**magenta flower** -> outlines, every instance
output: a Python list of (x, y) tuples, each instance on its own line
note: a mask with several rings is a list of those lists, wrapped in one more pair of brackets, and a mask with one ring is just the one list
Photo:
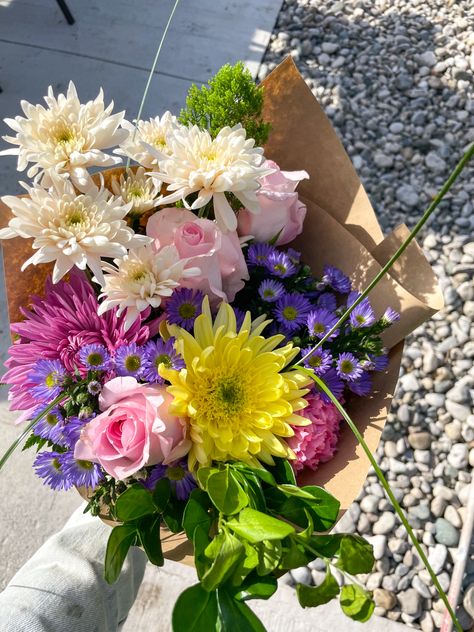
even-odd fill
[[(71, 273), (69, 282), (63, 281), (53, 285), (49, 278), (45, 290), (45, 297), (33, 296), (30, 301), (31, 307), (21, 309), (25, 320), (12, 324), (11, 329), (19, 338), (9, 349), (9, 357), (5, 364), (8, 370), (1, 380), (10, 385), (9, 397), (11, 410), (29, 410), (37, 407), (37, 403), (32, 395), (28, 375), (38, 360), (60, 360), (67, 372), (74, 373), (76, 368), (81, 368), (79, 353), (84, 346), (92, 344), (103, 345), (111, 356), (119, 346), (135, 342), (140, 345), (144, 344), (149, 336), (148, 327), (142, 325), (142, 321), (139, 317), (126, 332), (124, 325), (124, 316), (117, 317), (115, 308), (100, 316), (97, 315), (98, 302), (94, 290), (82, 273)], [(145, 312), (141, 318), (147, 317)]]

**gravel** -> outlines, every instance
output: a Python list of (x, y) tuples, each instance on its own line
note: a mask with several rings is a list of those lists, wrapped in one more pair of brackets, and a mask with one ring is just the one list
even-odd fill
[[(474, 36), (469, 25), (473, 23), (474, 9), (471, 0), (348, 0), (331, 3), (320, 0), (285, 0), (259, 75), (261, 79), (287, 55), (291, 55), (338, 132), (367, 190), (385, 233), (404, 221), (411, 228), (474, 137)], [(454, 186), (418, 239), (440, 280), (446, 307), (407, 339), (398, 388), (377, 455), (378, 460), (445, 590), (449, 587), (460, 532), (465, 515), (474, 457), (473, 373), (474, 345), (473, 329), (474, 305), (474, 182), (472, 167)], [(405, 531), (392, 512), (374, 473), (370, 470), (364, 490), (338, 526), (338, 530), (361, 533), (374, 545), (376, 562), (372, 573), (358, 578), (374, 593), (378, 614), (428, 632), (440, 629), (444, 608)], [(464, 602), (458, 613), (465, 631), (474, 625), (474, 559), (469, 559), (463, 586)]]

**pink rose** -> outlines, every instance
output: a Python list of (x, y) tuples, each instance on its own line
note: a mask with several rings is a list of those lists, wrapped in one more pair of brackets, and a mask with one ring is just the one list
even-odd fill
[(74, 454), (75, 458), (99, 463), (107, 473), (119, 480), (129, 477), (146, 465), (171, 462), (184, 456), (190, 449), (190, 442), (186, 437), (185, 423), (179, 418), (170, 414), (168, 410), (172, 397), (166, 390), (166, 386), (140, 384), (132, 377), (117, 377), (106, 383), (99, 398), (99, 405), (102, 412), (83, 428), (80, 438), (76, 445)]
[(201, 274), (182, 281), (181, 286), (200, 291), (209, 296), (212, 304), (224, 300), (231, 302), (239, 290), (243, 288), (245, 280), (249, 278), (247, 267), (236, 231), (223, 234), (216, 223), (210, 220), (198, 218), (190, 210), (175, 208), (166, 208), (157, 212), (149, 218), (147, 225), (147, 235), (153, 238), (156, 250), (172, 243), (177, 249), (180, 257), (188, 259), (187, 267), (199, 267)]
[(242, 209), (238, 215), (238, 233), (242, 236), (250, 235), (258, 242), (269, 242), (279, 234), (276, 245), (282, 245), (290, 242), (301, 233), (306, 213), (306, 207), (299, 199), (295, 190), (300, 180), (309, 178), (307, 171), (295, 171), (289, 172), (281, 171), (276, 163), (266, 160), (263, 166), (276, 169), (273, 173), (259, 179), (261, 187), (256, 194), (262, 211), (257, 214), (251, 212), (247, 209)]

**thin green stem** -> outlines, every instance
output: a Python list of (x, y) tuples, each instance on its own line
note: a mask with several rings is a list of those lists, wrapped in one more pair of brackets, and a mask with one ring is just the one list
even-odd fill
[[(158, 46), (152, 66), (150, 70), (144, 91), (139, 108), (132, 137), (132, 141), (134, 140), (136, 135), (138, 124), (140, 120), (149, 90), (153, 76), (155, 72), (162, 48), (175, 12), (180, 0), (176, 0), (170, 14)], [(130, 165), (130, 157), (128, 157), (126, 165), (128, 169)]]
[(324, 344), (332, 335), (349, 317), (352, 311), (362, 302), (399, 258), (423, 227), (450, 189), (474, 154), (474, 143), (467, 150), (450, 175), (441, 189), (435, 197), (413, 229), (410, 234), (370, 283), (362, 293), (343, 314), (336, 323), (313, 348), (312, 348), (295, 364), (301, 364), (310, 357), (313, 352)]
[(462, 632), (462, 628), (445, 593), (442, 588), (435, 573), (434, 572), (403, 511), (393, 493), (383, 473), (361, 434), (356, 426), (340, 403), (323, 381), (319, 378), (309, 369), (303, 369), (316, 383), (321, 390), (329, 397), (349, 426), (351, 430), (363, 448), (377, 476), (394, 508), (399, 518), (406, 530), (413, 545), (429, 573), (433, 583), (437, 590), (440, 597), (445, 605), (458, 632)]
[(0, 472), (13, 453), (27, 436), (37, 422), (41, 420), (45, 415), (65, 398), (65, 395), (62, 393), (57, 397), (40, 413), (36, 417), (30, 421), (23, 431), (16, 440), (12, 443), (3, 456), (0, 461)]

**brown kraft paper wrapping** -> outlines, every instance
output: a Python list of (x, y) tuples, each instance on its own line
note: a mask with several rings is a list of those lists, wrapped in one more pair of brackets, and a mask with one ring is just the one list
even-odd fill
[[(306, 170), (311, 178), (301, 182), (298, 190), (308, 209), (303, 232), (292, 245), (301, 251), (305, 262), (310, 265), (315, 275), (320, 275), (324, 263), (336, 265), (349, 275), (357, 288), (363, 290), (408, 235), (408, 229), (402, 224), (385, 239), (366, 193), (335, 131), (289, 57), (262, 82), (265, 88), (264, 116), (271, 124), (271, 134), (264, 155), (278, 163), (283, 170)], [(443, 306), (443, 300), (435, 275), (417, 244), (412, 242), (401, 258), (370, 294), (370, 300), (378, 316), (389, 306), (399, 312), (402, 318), (385, 333), (384, 343), (391, 350), (388, 371), (375, 377), (373, 394), (366, 398), (352, 398), (346, 402), (346, 407), (372, 452), (377, 448), (396, 385), (402, 355), (404, 338)], [(348, 426), (343, 425), (337, 454), (331, 461), (321, 466), (317, 472), (306, 471), (299, 478), (300, 484), (314, 484), (323, 486), (341, 502), (341, 512), (345, 511), (357, 496), (366, 478), (370, 463)], [(26, 304), (31, 293), (41, 293), (50, 270), (48, 266), (29, 267), (24, 273), (20, 272), (21, 265), (31, 254), (31, 241), (17, 238), (2, 242), (10, 321), (19, 320), (19, 306)], [(163, 550), (166, 558), (193, 565), (192, 547), (184, 535), (175, 535), (163, 529)], [(5, 226), (11, 215), (7, 206), (0, 204), (0, 226)], [(120, 173), (120, 168), (104, 173), (107, 184), (111, 174)]]

